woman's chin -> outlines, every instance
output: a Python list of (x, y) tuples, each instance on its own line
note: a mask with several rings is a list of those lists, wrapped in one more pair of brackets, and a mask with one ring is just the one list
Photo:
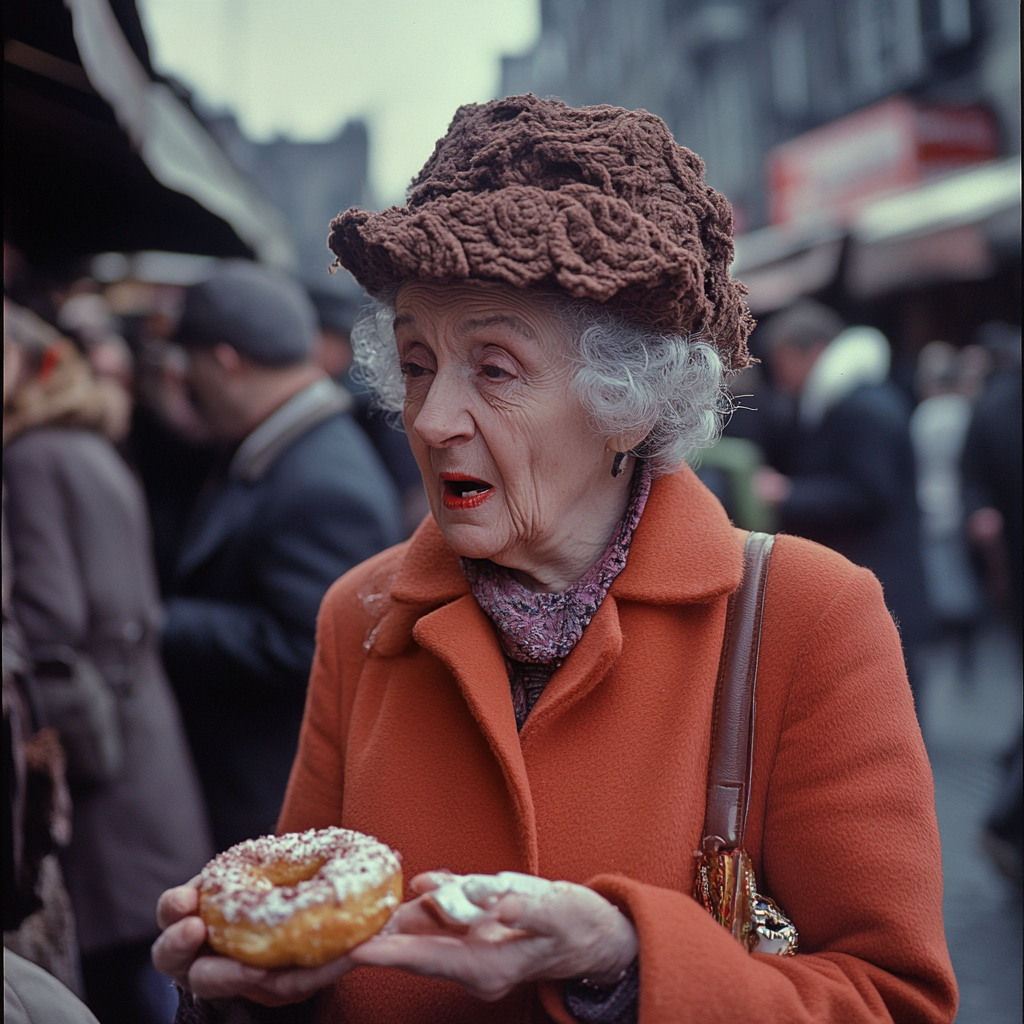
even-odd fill
[(442, 514), (439, 521), (439, 527), (448, 544), (460, 557), (474, 559), (490, 559), (503, 548), (503, 544), (494, 534), (493, 530), (487, 526), (468, 523), (452, 523), (451, 518)]

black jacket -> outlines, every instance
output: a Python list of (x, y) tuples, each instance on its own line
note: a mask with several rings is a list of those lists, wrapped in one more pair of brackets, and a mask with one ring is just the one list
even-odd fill
[(236, 472), (238, 455), (227, 478), (200, 499), (180, 556), (163, 632), (163, 649), (168, 672), (178, 694), (210, 809), (218, 849), (274, 829), (295, 750), (315, 643), (315, 623), (320, 602), (331, 583), (349, 569), (399, 539), (400, 503), (393, 485), (367, 439), (346, 411), (335, 411), (277, 450), (272, 447), (243, 472)]
[(1019, 632), (1021, 625), (1022, 590), (1022, 389), (1020, 368), (1014, 371), (1001, 371), (991, 378), (976, 404), (962, 454), (961, 466), (963, 475), (965, 511), (968, 515), (982, 507), (994, 507), (1002, 514), (1012, 602), (1011, 613), (1014, 626)]
[(872, 569), (883, 585), (886, 601), (899, 626), (905, 643), (919, 639), (928, 626), (920, 548), (915, 468), (909, 432), (909, 403), (894, 384), (861, 385), (836, 404), (815, 429), (802, 431), (797, 441), (792, 469), (793, 491), (781, 509), (780, 524), (783, 531), (811, 539), (838, 551), (854, 563)]

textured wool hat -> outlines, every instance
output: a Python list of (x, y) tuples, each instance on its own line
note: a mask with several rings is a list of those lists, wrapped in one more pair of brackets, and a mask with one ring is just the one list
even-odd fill
[(316, 326), (316, 312), (308, 295), (296, 282), (262, 266), (244, 261), (230, 261), (222, 264), (211, 278), (188, 289), (177, 333), (179, 341), (187, 347), (211, 347), (220, 343), (227, 343), (253, 362), (265, 366), (288, 366), (310, 358)]
[(460, 107), (446, 133), (412, 185), (407, 205), (375, 213), (351, 207), (332, 221), (328, 244), (337, 257), (334, 265), (346, 267), (372, 296), (382, 294), (406, 282), (496, 281), (519, 287), (553, 288), (615, 308), (635, 322), (668, 332), (699, 332), (717, 346), (727, 367), (740, 368), (750, 362), (745, 342), (754, 324), (744, 302), (745, 287), (728, 277), (733, 253), (731, 208), (726, 199), (704, 183), (704, 164), (696, 154), (675, 143), (665, 123), (651, 113), (606, 106), (575, 108), (530, 94)]

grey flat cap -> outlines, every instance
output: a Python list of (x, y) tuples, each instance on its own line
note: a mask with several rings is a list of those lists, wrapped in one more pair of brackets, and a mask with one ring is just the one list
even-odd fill
[(253, 362), (267, 366), (288, 366), (304, 361), (310, 357), (316, 326), (316, 312), (306, 292), (293, 280), (259, 265), (242, 261), (232, 261), (222, 264), (211, 278), (188, 289), (177, 334), (178, 340), (185, 347), (208, 348), (220, 343), (227, 343)]

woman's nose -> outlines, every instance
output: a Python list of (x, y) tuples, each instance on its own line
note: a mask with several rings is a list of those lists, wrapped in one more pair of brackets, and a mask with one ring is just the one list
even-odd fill
[(432, 382), (423, 404), (413, 420), (413, 428), (420, 439), (429, 446), (437, 448), (449, 447), (470, 439), (475, 432), (475, 423), (469, 411), (465, 388), (455, 375), (438, 373)]

